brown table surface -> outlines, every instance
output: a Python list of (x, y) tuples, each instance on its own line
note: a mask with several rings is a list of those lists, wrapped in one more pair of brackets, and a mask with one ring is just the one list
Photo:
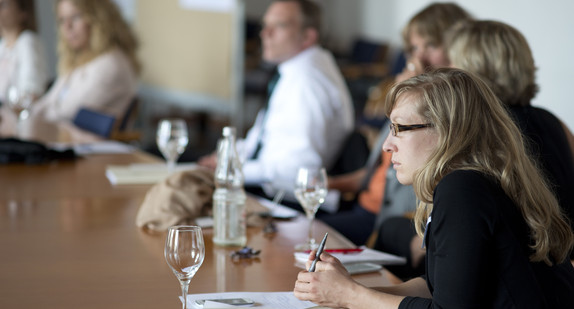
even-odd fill
[[(110, 164), (123, 164), (149, 162), (159, 162), (157, 158), (137, 152), (132, 154), (93, 155), (76, 160), (35, 166), (19, 165), (0, 166), (0, 308), (181, 308), (179, 283), (165, 262), (163, 252), (165, 233), (150, 233), (135, 227), (135, 215), (150, 185), (112, 187), (105, 176), (105, 167)], [(294, 265), (293, 246), (306, 238), (307, 222), (302, 216), (293, 220), (278, 222), (278, 233), (266, 237), (260, 228), (248, 228), (248, 245), (262, 251), (258, 260), (233, 262), (229, 255), (235, 249), (213, 246), (211, 230), (205, 228), (206, 258), (190, 285), (190, 293), (234, 292), (239, 291), (291, 291), (299, 269)], [(333, 248), (349, 247), (350, 242), (317, 220), (314, 230), (315, 237), (320, 239), (326, 231), (330, 232), (328, 247)], [(357, 275), (356, 279), (367, 285), (387, 285), (398, 281), (385, 271), (373, 274)]]

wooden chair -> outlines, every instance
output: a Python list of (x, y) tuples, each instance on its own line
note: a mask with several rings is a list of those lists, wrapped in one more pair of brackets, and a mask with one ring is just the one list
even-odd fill
[(113, 129), (111, 133), (110, 138), (117, 141), (129, 143), (134, 142), (139, 142), (141, 139), (141, 131), (134, 129), (137, 119), (139, 112), (140, 105), (139, 98), (135, 97), (130, 103), (121, 121), (117, 122)]

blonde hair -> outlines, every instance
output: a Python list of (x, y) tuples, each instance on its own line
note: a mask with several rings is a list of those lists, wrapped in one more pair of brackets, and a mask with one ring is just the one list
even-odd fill
[(117, 48), (123, 52), (129, 60), (135, 72), (138, 73), (142, 69), (136, 54), (139, 46), (139, 42), (130, 27), (123, 18), (116, 4), (109, 0), (58, 0), (56, 5), (64, 1), (69, 1), (78, 9), (89, 24), (91, 29), (88, 49), (80, 52), (74, 50), (67, 45), (64, 39), (60, 34), (59, 38), (58, 49), (60, 58), (59, 67), (60, 74), (67, 73), (80, 66), (90, 61), (113, 48)]
[(411, 53), (413, 47), (410, 42), (411, 33), (416, 33), (430, 43), (436, 46), (443, 46), (443, 35), (451, 26), (462, 20), (471, 19), (472, 16), (455, 3), (432, 3), (414, 16), (413, 16), (403, 30), (402, 34), (405, 51), (409, 54)]
[(482, 80), (472, 73), (457, 69), (443, 68), (411, 78), (394, 86), (387, 97), (385, 108), (387, 115), (391, 112), (399, 97), (407, 94), (417, 96), (419, 114), (432, 124), (438, 135), (438, 145), (425, 166), (414, 174), (413, 187), (420, 203), (415, 216), (415, 225), (419, 234), (424, 230), (425, 223), (433, 208), (433, 192), (440, 180), (450, 172), (456, 170), (474, 170), (494, 178), (519, 209), (530, 229), (531, 247), (534, 253), (529, 257), (533, 261), (543, 261), (548, 264), (565, 261), (574, 242), (574, 236), (566, 218), (561, 212), (557, 201), (541, 173), (528, 155), (523, 144), (521, 133), (495, 95)]
[(455, 67), (470, 71), (481, 76), (504, 104), (527, 106), (538, 91), (538, 87), (535, 81), (535, 73), (536, 69), (531, 50), (525, 38), (518, 30), (504, 23), (493, 21), (466, 21), (453, 27), (446, 36), (445, 41), (451, 62)]

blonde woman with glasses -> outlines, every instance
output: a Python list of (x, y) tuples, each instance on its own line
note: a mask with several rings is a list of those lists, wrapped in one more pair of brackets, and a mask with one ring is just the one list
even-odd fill
[[(426, 275), (395, 286), (371, 289), (361, 285), (352, 279), (338, 260), (326, 253), (321, 254), (314, 273), (303, 271), (299, 273), (294, 290), (295, 296), (324, 306), (345, 308), (574, 308), (574, 269), (567, 257), (574, 243), (574, 236), (548, 184), (529, 156), (524, 146), (521, 133), (495, 95), (479, 77), (461, 70), (445, 68), (411, 78), (393, 87), (388, 96), (385, 108), (394, 126), (382, 149), (391, 153), (398, 180), (405, 185), (412, 184), (420, 203), (415, 214), (415, 225), (427, 251)], [(313, 252), (308, 263), (315, 257)]]

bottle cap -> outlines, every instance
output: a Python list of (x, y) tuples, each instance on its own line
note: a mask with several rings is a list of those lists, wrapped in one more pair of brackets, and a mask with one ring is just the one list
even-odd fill
[(235, 136), (236, 132), (236, 131), (235, 127), (226, 126), (228, 127), (224, 127), (223, 130), (222, 135), (226, 137), (229, 136)]

